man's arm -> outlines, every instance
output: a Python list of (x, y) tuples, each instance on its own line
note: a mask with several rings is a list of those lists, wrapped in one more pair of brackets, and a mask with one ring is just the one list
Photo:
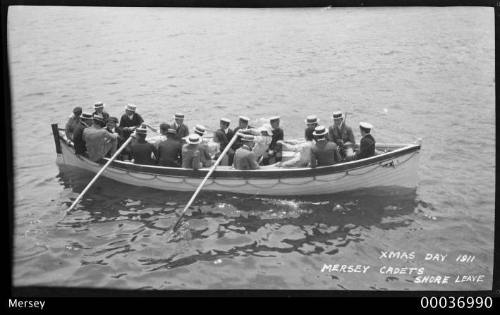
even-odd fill
[(257, 158), (254, 152), (250, 152), (247, 157), (248, 161), (249, 159), (249, 164), (251, 165), (251, 169), (258, 169), (260, 168), (258, 163), (257, 162)]
[(137, 121), (138, 123), (136, 125), (137, 127), (141, 127), (140, 126), (144, 121), (141, 115), (137, 114), (136, 113), (137, 117)]
[(72, 118), (69, 118), (65, 126), (65, 133), (67, 138), (71, 140), (72, 140), (70, 136), (70, 134), (72, 134), (74, 130), (73, 131), (72, 124)]
[(334, 155), (334, 159), (336, 163), (341, 162), (342, 158), (341, 157), (337, 146), (335, 146)]

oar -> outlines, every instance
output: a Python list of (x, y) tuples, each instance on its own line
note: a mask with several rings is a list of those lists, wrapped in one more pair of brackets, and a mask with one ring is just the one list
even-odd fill
[(70, 207), (68, 209), (66, 212), (67, 213), (72, 210), (81, 199), (83, 196), (88, 190), (95, 182), (104, 171), (111, 163), (120, 153), (130, 142), (133, 138), (134, 137), (130, 136), (115, 153), (109, 160), (95, 176), (92, 180), (80, 194)]
[(195, 192), (181, 213), (180, 217), (178, 219), (174, 225), (172, 232), (176, 232), (178, 225), (186, 211), (191, 205), (194, 201), (196, 197), (201, 190), (204, 185), (213, 172), (224, 157), (233, 144), (240, 135), (240, 134), (236, 133), (232, 138), (218, 158), (203, 180), (200, 184)]

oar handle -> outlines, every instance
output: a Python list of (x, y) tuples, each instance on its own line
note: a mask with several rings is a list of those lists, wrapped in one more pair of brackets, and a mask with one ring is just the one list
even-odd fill
[(175, 232), (178, 226), (178, 225), (186, 211), (191, 205), (194, 201), (196, 197), (208, 179), (229, 150), (236, 140), (240, 135), (239, 133), (236, 133), (232, 138), (220, 155), (203, 180), (200, 184), (195, 192), (181, 213), (180, 216), (174, 225), (173, 230), (173, 232)]
[(66, 212), (67, 213), (73, 209), (76, 205), (82, 198), (83, 196), (89, 189), (104, 171), (120, 153), (130, 142), (133, 138), (134, 137), (130, 136), (115, 153), (109, 160), (102, 168), (94, 177), (92, 180), (80, 194), (68, 209)]

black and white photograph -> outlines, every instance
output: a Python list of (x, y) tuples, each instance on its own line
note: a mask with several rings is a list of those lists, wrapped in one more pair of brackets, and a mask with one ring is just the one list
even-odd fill
[(11, 100), (13, 199), (12, 286), (29, 287), (173, 291), (185, 290), (490, 291), (493, 286), (495, 202), (495, 16), (493, 7), (344, 7), (256, 8), (53, 6), (12, 5), (7, 9), (7, 45)]

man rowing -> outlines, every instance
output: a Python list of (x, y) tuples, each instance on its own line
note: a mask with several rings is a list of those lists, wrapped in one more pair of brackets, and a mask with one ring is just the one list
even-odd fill
[(145, 125), (138, 127), (135, 131), (136, 131), (135, 138), (136, 136), (136, 141), (133, 141), (130, 147), (131, 149), (131, 155), (133, 160), (135, 164), (152, 165), (157, 164), (158, 151), (154, 145), (146, 141), (147, 129)]
[[(253, 127), (249, 126), (249, 118), (245, 116), (239, 116), (239, 125), (234, 130), (234, 134), (235, 134), (240, 131), (252, 128)], [(241, 147), (243, 144), (241, 136), (240, 138), (236, 139), (231, 148), (235, 151)]]
[(117, 141), (118, 135), (108, 132), (105, 127), (106, 123), (105, 122), (104, 117), (98, 114), (93, 114), (93, 123), (91, 127), (85, 128), (83, 132), (83, 136), (86, 146), (88, 157), (91, 161), (97, 162), (103, 158), (108, 154), (113, 155), (117, 148)]
[[(109, 117), (106, 123), (106, 129), (109, 133), (114, 134), (117, 136), (117, 147), (121, 147), (121, 146), (124, 141), (121, 135), (121, 131), (119, 127), (117, 127), (118, 123), (118, 119), (115, 117)], [(107, 155), (107, 157), (111, 157), (111, 153), (109, 151)]]
[(339, 111), (333, 112), (333, 125), (329, 127), (328, 136), (328, 140), (332, 141), (340, 148), (339, 152), (344, 159), (346, 156), (345, 144), (349, 142), (351, 146), (355, 146), (355, 138), (351, 127), (347, 126), (346, 124), (344, 115)]
[(254, 145), (254, 135), (244, 134), (240, 137), (243, 145), (238, 149), (236, 151), (234, 157), (234, 168), (240, 170), (252, 170), (259, 169), (259, 167), (256, 156), (252, 149)]
[[(136, 105), (132, 104), (128, 104), (125, 109), (125, 113), (121, 117), (119, 127), (121, 131), (121, 136), (125, 142), (129, 137), (135, 130), (137, 128), (141, 126), (144, 121), (142, 117), (136, 111)], [(122, 151), (121, 155), (124, 160), (131, 159), (130, 145)]]
[(175, 167), (180, 167), (182, 163), (182, 146), (181, 142), (177, 138), (177, 134), (175, 129), (170, 128), (165, 132), (166, 140), (160, 142), (158, 149), (158, 163), (160, 166)]

